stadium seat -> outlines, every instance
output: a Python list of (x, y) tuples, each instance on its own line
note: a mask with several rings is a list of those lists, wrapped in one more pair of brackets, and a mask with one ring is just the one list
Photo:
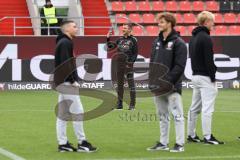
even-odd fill
[(122, 2), (118, 1), (110, 3), (112, 4), (112, 11), (116, 11), (115, 12), (119, 11), (123, 11), (124, 9), (123, 10), (123, 6)]
[(206, 10), (211, 11), (219, 11), (219, 3), (216, 1), (206, 1)]
[(194, 28), (195, 30), (196, 26), (188, 26), (188, 30), (187, 33), (189, 34), (186, 34), (190, 36), (191, 34), (192, 36), (192, 32)]
[(140, 14), (131, 13), (131, 15), (130, 13), (128, 17), (130, 20), (131, 21), (135, 23), (142, 23), (142, 18)]
[(191, 2), (187, 1), (180, 1), (179, 4), (179, 10), (182, 11), (192, 11), (192, 7)]
[(164, 11), (164, 3), (161, 1), (153, 1), (152, 4), (152, 10), (155, 11)]
[(194, 14), (192, 13), (186, 13), (183, 15), (184, 23), (196, 23), (196, 18)]
[(231, 10), (231, 4), (230, 0), (221, 0), (220, 3), (220, 11), (223, 12), (230, 12)]
[[(30, 16), (29, 13), (26, 0), (15, 0), (7, 1), (1, 0), (0, 3), (0, 19), (6, 16), (13, 17), (28, 17)], [(13, 28), (14, 30), (14, 26), (13, 19), (6, 19), (0, 22), (0, 34), (3, 35), (13, 35), (14, 33)], [(31, 19), (27, 18), (19, 18), (17, 19), (16, 20), (16, 26), (19, 27), (32, 27)], [(33, 29), (31, 28), (18, 28), (15, 33), (17, 34), (15, 35), (33, 35)]]
[(143, 36), (144, 34), (144, 29), (142, 27), (138, 26), (134, 26), (133, 29), (133, 35), (138, 36)]
[(183, 19), (182, 14), (178, 13), (176, 13), (174, 14), (178, 24), (180, 24), (184, 22)]
[(215, 35), (227, 35), (228, 33), (227, 26), (221, 26), (223, 25), (219, 26), (216, 26), (215, 29)]
[(137, 11), (137, 6), (136, 2), (132, 1), (129, 1), (125, 2), (125, 10), (128, 11)]
[(194, 1), (192, 5), (193, 9), (193, 11), (201, 11), (205, 10), (205, 6), (204, 2), (200, 1)]
[(159, 33), (159, 28), (156, 26), (148, 26), (145, 28), (148, 36), (157, 36)]
[(237, 1), (233, 1), (233, 11), (239, 13), (240, 11), (240, 0), (235, 0)]
[(166, 1), (165, 6), (166, 11), (172, 11), (173, 12), (178, 10), (178, 5), (176, 1)]
[(236, 23), (240, 23), (240, 14), (237, 15), (237, 19)]
[[(123, 23), (127, 23), (128, 22), (127, 18), (126, 14), (117, 14), (116, 13), (115, 18), (116, 23), (121, 23), (119, 24)], [(125, 16), (126, 18), (124, 18)], [(121, 19), (121, 17), (122, 17), (122, 18)]]
[(223, 16), (221, 13), (214, 13), (215, 17), (215, 23), (219, 24), (220, 23), (224, 23)]
[(187, 31), (185, 26), (176, 26), (175, 29), (176, 31), (180, 32), (181, 37), (182, 36), (184, 36), (188, 33), (185, 31)]
[(155, 23), (156, 22), (155, 19), (155, 15), (153, 14), (144, 14), (142, 15), (143, 23)]
[(233, 13), (225, 13), (224, 16), (224, 22), (227, 23), (236, 23), (237, 19), (236, 21), (236, 15)]
[(233, 26), (229, 26), (229, 33), (227, 34), (234, 35), (240, 35), (240, 26), (234, 25)]
[(148, 1), (141, 1), (143, 2), (139, 2), (138, 5), (138, 10), (141, 11), (151, 11), (151, 7)]

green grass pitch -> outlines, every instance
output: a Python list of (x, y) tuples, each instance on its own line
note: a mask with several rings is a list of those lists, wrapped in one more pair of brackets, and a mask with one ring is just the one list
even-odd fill
[[(55, 120), (54, 107), (57, 101), (57, 93), (52, 91), (18, 91), (0, 92), (0, 147), (28, 160), (97, 160), (108, 160), (112, 159), (121, 160), (138, 160), (144, 159), (148, 160), (155, 159), (219, 159), (240, 159), (240, 141), (236, 139), (240, 134), (240, 90), (220, 90), (217, 98), (213, 122), (213, 134), (219, 139), (225, 141), (225, 145), (214, 146), (199, 144), (185, 144), (185, 152), (181, 153), (172, 153), (164, 151), (154, 152), (149, 152), (145, 149), (159, 140), (159, 121), (151, 119), (145, 120), (144, 115), (155, 114), (155, 108), (152, 98), (137, 98), (137, 109), (134, 111), (113, 111), (101, 117), (85, 122), (85, 130), (88, 140), (99, 148), (97, 152), (92, 154), (76, 153), (57, 153), (57, 146), (55, 128)], [(85, 110), (89, 110), (101, 102), (99, 100), (87, 97), (81, 97)], [(191, 102), (192, 90), (183, 90), (184, 113), (186, 114)], [(69, 141), (76, 145), (76, 140), (70, 123), (68, 126), (68, 133)], [(174, 125), (171, 123), (170, 147), (172, 147), (175, 141), (174, 130)], [(201, 132), (201, 124), (199, 118), (198, 125), (198, 129), (197, 133), (202, 137)], [(0, 160), (8, 160), (10, 159), (0, 154)], [(136, 114), (140, 114), (140, 118), (136, 118)], [(130, 116), (133, 119), (130, 121)], [(128, 107), (125, 105), (125, 109)]]

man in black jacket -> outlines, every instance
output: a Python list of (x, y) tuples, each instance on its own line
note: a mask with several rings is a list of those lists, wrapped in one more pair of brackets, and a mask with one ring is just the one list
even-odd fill
[[(170, 112), (173, 115), (175, 124), (176, 138), (176, 144), (170, 152), (184, 152), (184, 121), (183, 108), (181, 96), (181, 78), (184, 72), (187, 56), (187, 48), (185, 43), (181, 37), (180, 39), (179, 33), (174, 30), (174, 26), (176, 25), (176, 20), (172, 13), (161, 13), (158, 19), (159, 23), (160, 33), (159, 35), (153, 43), (152, 49), (150, 69), (149, 77), (150, 85), (149, 83), (150, 88), (155, 95), (154, 99), (156, 104), (157, 112), (160, 118), (160, 134), (161, 132), (160, 141), (155, 145), (147, 149), (151, 151), (154, 150), (169, 150), (168, 143), (169, 145)], [(150, 86), (155, 86), (161, 90), (166, 87), (169, 90), (163, 96)], [(166, 68), (166, 73), (160, 73), (157, 71), (162, 70), (162, 67)], [(172, 85), (172, 89), (168, 87), (170, 83)], [(151, 84), (153, 80), (155, 84)], [(155, 63), (157, 65), (154, 67)]]
[(214, 111), (214, 107), (215, 99), (217, 95), (217, 89), (215, 81), (216, 81), (215, 75), (217, 68), (214, 63), (214, 59), (213, 44), (210, 36), (210, 32), (214, 25), (214, 16), (211, 12), (203, 11), (198, 16), (198, 24), (199, 26), (194, 29), (192, 33), (192, 37), (189, 44), (189, 50), (191, 61), (192, 68), (193, 72), (192, 82), (194, 87), (193, 90), (192, 103), (188, 115), (188, 142), (201, 142), (200, 138), (196, 135), (196, 127), (197, 119), (198, 115), (202, 112), (202, 130), (204, 138), (203, 142), (207, 144), (223, 144), (223, 142), (218, 141), (212, 134), (211, 128), (212, 124), (212, 115)]
[[(116, 68), (112, 68), (117, 69), (112, 72), (116, 76), (113, 76), (113, 82), (115, 77), (117, 81), (117, 91), (118, 97), (117, 108), (115, 109), (122, 109), (123, 107), (123, 103), (124, 83), (124, 76), (126, 75), (130, 91), (130, 101), (129, 110), (131, 110), (135, 109), (136, 101), (136, 93), (135, 89), (134, 76), (133, 65), (137, 58), (138, 53), (138, 49), (137, 40), (134, 36), (131, 35), (132, 29), (132, 25), (127, 23), (128, 24), (123, 24), (123, 28), (122, 33), (123, 31), (123, 36), (119, 38), (116, 42), (117, 52), (117, 54), (113, 59), (112, 63), (116, 63)], [(111, 41), (110, 40), (111, 31), (110, 31), (107, 36), (107, 42)]]
[[(78, 90), (79, 88), (78, 77), (76, 69), (76, 65), (75, 60), (73, 53), (73, 44), (72, 39), (76, 36), (77, 32), (77, 28), (76, 24), (72, 21), (66, 21), (62, 23), (61, 28), (63, 34), (57, 37), (57, 43), (55, 51), (55, 61), (54, 82), (54, 86), (57, 91), (59, 91), (58, 104), (58, 110), (63, 110), (64, 107), (75, 114), (82, 114), (84, 113), (82, 104), (80, 98), (79, 94), (67, 93), (64, 92), (67, 88), (72, 87)], [(83, 120), (73, 120), (73, 125), (74, 131), (78, 141), (78, 146), (76, 150), (68, 141), (66, 134), (67, 120), (58, 115), (56, 124), (58, 144), (59, 144), (58, 148), (59, 152), (70, 152), (74, 151), (83, 152), (91, 152), (96, 151), (97, 148), (92, 146), (86, 139), (83, 127)], [(66, 88), (62, 90), (59, 89), (62, 86)], [(67, 102), (71, 102), (70, 106), (68, 106)], [(61, 112), (58, 111), (59, 115)]]

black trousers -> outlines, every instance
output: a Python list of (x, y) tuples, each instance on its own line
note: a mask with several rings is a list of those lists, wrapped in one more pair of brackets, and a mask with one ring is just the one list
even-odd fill
[(136, 93), (134, 79), (133, 63), (123, 62), (125, 61), (119, 61), (117, 65), (116, 75), (117, 81), (117, 90), (118, 100), (118, 104), (122, 105), (123, 98), (124, 92), (124, 84), (125, 80), (127, 80), (129, 89), (130, 91), (130, 106), (135, 106), (136, 102)]
[[(59, 29), (55, 28), (50, 28), (49, 31), (49, 35), (58, 35), (59, 33)], [(41, 35), (48, 35), (48, 28), (44, 28), (42, 29), (41, 30)], [(57, 27), (60, 25), (56, 24), (50, 24), (49, 27)], [(49, 26), (45, 26), (43, 27), (47, 27)]]

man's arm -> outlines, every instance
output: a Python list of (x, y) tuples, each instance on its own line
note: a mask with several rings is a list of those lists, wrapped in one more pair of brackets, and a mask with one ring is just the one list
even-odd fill
[(64, 78), (70, 81), (71, 85), (72, 84), (76, 81), (78, 81), (78, 78), (76, 70), (75, 59), (72, 54), (71, 44), (67, 43), (69, 42), (64, 42), (66, 43), (62, 43), (59, 47), (60, 47), (60, 56), (62, 64), (63, 66), (64, 64), (64, 71), (67, 73), (64, 73), (65, 77)]
[(117, 46), (118, 41), (114, 42), (112, 42), (110, 41), (110, 37), (112, 34), (112, 30), (110, 30), (107, 34), (107, 44), (106, 42), (107, 49), (115, 49)]
[(135, 38), (133, 38), (133, 42), (132, 55), (133, 56), (129, 57), (129, 61), (127, 62), (133, 62), (133, 64), (136, 60), (138, 55), (138, 48), (137, 39)]
[(214, 55), (212, 41), (210, 37), (207, 37), (203, 39), (202, 38), (203, 50), (204, 59), (207, 70), (208, 73), (212, 82), (215, 82), (216, 81), (215, 77), (216, 69), (217, 69), (214, 63)]
[[(42, 8), (41, 7), (40, 13), (40, 17), (45, 17), (44, 13), (44, 9)], [(46, 25), (47, 23), (45, 18), (41, 18), (41, 24)]]
[(178, 39), (176, 43), (175, 41), (175, 45), (174, 52), (175, 50), (174, 57), (174, 66), (171, 71), (168, 72), (165, 77), (166, 79), (167, 80), (173, 84), (175, 84), (181, 77), (184, 72), (185, 67), (187, 58), (187, 48), (185, 42), (181, 40), (179, 42)]

